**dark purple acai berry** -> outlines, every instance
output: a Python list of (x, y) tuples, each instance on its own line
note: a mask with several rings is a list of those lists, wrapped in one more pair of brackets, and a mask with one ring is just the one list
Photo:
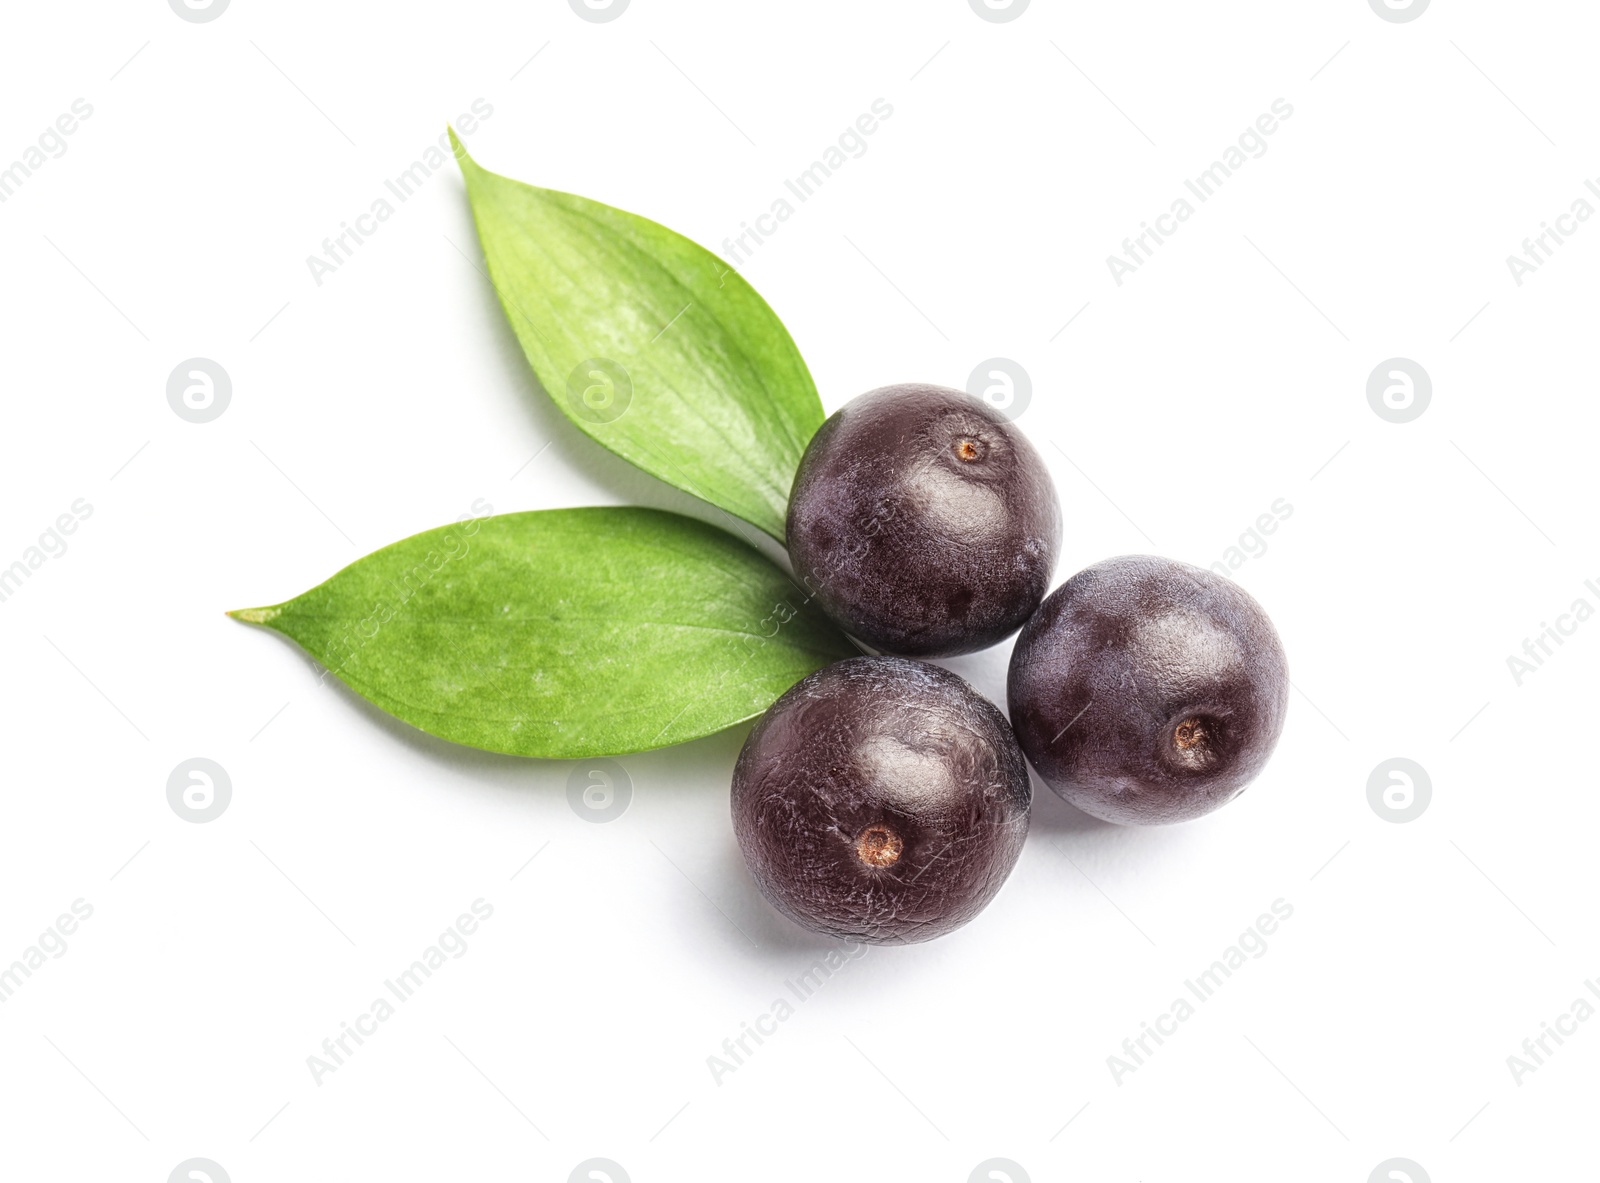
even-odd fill
[(910, 943), (938, 937), (969, 921), (997, 894), (1020, 853), (1029, 824), (1031, 789), (1025, 762), (1002, 713), (956, 675), (941, 668), (896, 657), (859, 657), (837, 663), (804, 678), (781, 697), (754, 727), (738, 759), (731, 788), (734, 829), (748, 866), (768, 901), (799, 925), (833, 937), (878, 944)]
[(1049, 588), (1061, 539), (1060, 511), (1053, 486), (1042, 460), (1021, 432), (987, 405), (960, 391), (918, 383), (879, 388), (857, 397), (825, 422), (807, 446), (794, 482), (787, 514), (787, 543), (797, 579), (835, 623), (877, 650), (907, 656), (941, 656), (974, 651), (1003, 640), (1027, 620)]
[(1264, 767), (1282, 731), (1290, 686), (1282, 645), (1268, 617), (1252, 597), (1227, 578), (1187, 564), (1147, 555), (1109, 559), (1079, 572), (1049, 596), (1024, 628), (1015, 646), (1009, 671), (1008, 706), (1018, 740), (1041, 777), (1061, 796), (1086, 813), (1120, 824), (1154, 824), (1191, 820), (1222, 806), (1241, 791)]

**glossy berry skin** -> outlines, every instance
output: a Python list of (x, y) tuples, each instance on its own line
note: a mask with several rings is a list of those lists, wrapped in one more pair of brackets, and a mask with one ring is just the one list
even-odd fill
[(859, 396), (825, 422), (806, 448), (792, 489), (787, 518), (787, 544), (797, 579), (829, 616), (845, 630), (881, 652), (910, 656), (940, 656), (976, 651), (1006, 638), (1026, 621), (1049, 588), (1060, 544), (1060, 511), (1049, 473), (1032, 445), (1011, 423), (980, 401), (960, 391), (930, 385), (908, 384), (880, 388)]
[(1003, 714), (956, 675), (939, 667), (893, 657), (860, 657), (838, 662), (806, 677), (778, 699), (753, 729), (738, 759), (733, 778), (732, 809), (735, 834), (752, 874), (769, 902), (798, 924), (827, 936), (875, 944), (902, 944), (932, 939), (967, 923), (999, 891), (1020, 853), (1029, 824), (1031, 789), (1025, 761)]
[(1007, 702), (1019, 742), (1040, 775), (1062, 798), (1095, 817), (1122, 824), (1160, 824), (1194, 819), (1220, 807), (1243, 790), (1265, 765), (1283, 728), (1290, 686), (1284, 652), (1272, 624), (1256, 601), (1230, 580), (1207, 570), (1155, 556), (1133, 556), (1106, 560), (1078, 573), (1049, 596), (1024, 628), (1012, 653)]

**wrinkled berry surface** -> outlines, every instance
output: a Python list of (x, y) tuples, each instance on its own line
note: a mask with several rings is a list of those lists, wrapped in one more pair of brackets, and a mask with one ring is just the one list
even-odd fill
[(1021, 850), (1029, 823), (1031, 792), (1025, 761), (1003, 714), (954, 673), (924, 663), (891, 657), (860, 657), (838, 662), (805, 678), (783, 695), (752, 730), (736, 764), (731, 792), (735, 834), (756, 882), (773, 906), (804, 927), (830, 936), (880, 944), (914, 943), (947, 933), (973, 918), (1001, 888)]
[(1121, 824), (1154, 824), (1189, 820), (1214, 810), (1234, 797), (1262, 770), (1282, 731), (1290, 686), (1282, 645), (1268, 617), (1252, 597), (1233, 582), (1210, 571), (1162, 558), (1136, 555), (1108, 560), (1079, 572), (1048, 597), (1017, 639), (1009, 671), (1008, 707), (1018, 740), (1040, 776), (1061, 796), (1090, 815)]
[(965, 392), (930, 385), (908, 384), (881, 388), (859, 396), (827, 420), (806, 448), (793, 486), (787, 515), (787, 543), (798, 581), (843, 629), (884, 653), (931, 657), (974, 651), (1001, 641), (1023, 625), (1049, 588), (1060, 543), (1061, 519), (1053, 484), (1037, 451), (1010, 422)]

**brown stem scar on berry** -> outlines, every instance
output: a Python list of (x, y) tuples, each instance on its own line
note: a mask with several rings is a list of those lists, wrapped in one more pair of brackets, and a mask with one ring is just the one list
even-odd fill
[(982, 450), (979, 441), (969, 437), (964, 437), (957, 440), (954, 445), (953, 450), (957, 458), (965, 462), (973, 462), (980, 458)]
[(1202, 721), (1196, 718), (1189, 718), (1180, 723), (1175, 730), (1174, 737), (1176, 745), (1180, 750), (1187, 751), (1197, 748), (1205, 748), (1209, 743), (1209, 737)]
[(856, 840), (856, 852), (860, 860), (867, 865), (881, 868), (891, 866), (900, 859), (903, 849), (903, 843), (900, 837), (885, 825), (875, 824), (864, 829)]

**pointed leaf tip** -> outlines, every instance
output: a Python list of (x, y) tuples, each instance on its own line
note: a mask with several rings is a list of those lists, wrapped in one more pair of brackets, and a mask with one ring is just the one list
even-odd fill
[(227, 611), (226, 615), (232, 618), (248, 624), (265, 625), (271, 621), (281, 613), (281, 607), (264, 607)]
[(471, 171), (479, 171), (479, 167), (468, 152), (453, 127), (447, 124), (447, 130), (453, 154), (464, 174), (468, 174)]

